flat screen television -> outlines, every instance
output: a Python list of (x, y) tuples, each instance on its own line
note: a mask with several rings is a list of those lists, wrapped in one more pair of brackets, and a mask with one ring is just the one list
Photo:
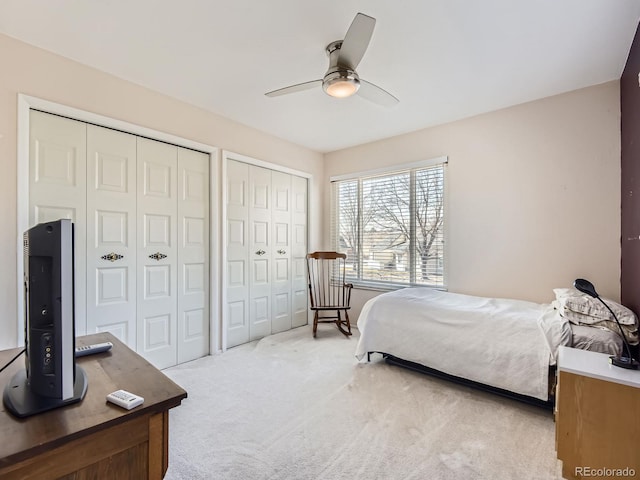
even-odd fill
[(86, 393), (87, 383), (85, 372), (75, 364), (74, 281), (74, 234), (73, 223), (66, 218), (51, 222), (39, 224), (24, 232), (25, 341), (25, 369), (15, 374), (5, 388), (3, 398), (7, 410), (19, 417), (25, 417), (80, 401)]

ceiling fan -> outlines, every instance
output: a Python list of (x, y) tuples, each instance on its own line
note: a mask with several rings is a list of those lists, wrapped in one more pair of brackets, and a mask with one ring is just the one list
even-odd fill
[(311, 89), (321, 85), (323, 89), (328, 95), (339, 98), (348, 97), (357, 93), (368, 100), (383, 106), (392, 106), (400, 102), (397, 98), (388, 92), (374, 84), (360, 78), (355, 70), (367, 49), (372, 36), (376, 21), (373, 17), (358, 12), (351, 24), (343, 40), (338, 40), (330, 43), (326, 48), (326, 52), (329, 57), (329, 67), (323, 78), (278, 89), (264, 94), (269, 97), (274, 97)]

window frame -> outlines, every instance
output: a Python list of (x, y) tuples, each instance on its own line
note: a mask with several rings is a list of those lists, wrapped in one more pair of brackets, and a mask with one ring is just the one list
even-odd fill
[[(414, 171), (442, 165), (443, 170), (442, 189), (443, 213), (444, 225), (442, 230), (443, 250), (443, 273), (442, 284), (430, 285), (414, 282), (418, 272), (415, 266), (416, 247), (415, 211), (410, 211), (411, 219), (409, 245), (410, 265), (409, 282), (379, 281), (368, 279), (348, 277), (348, 281), (352, 283), (356, 289), (386, 291), (416, 286), (441, 290), (447, 290), (448, 264), (448, 187), (447, 174), (448, 156), (441, 156), (426, 160), (340, 175), (330, 176), (331, 188), (331, 202), (330, 221), (331, 245), (336, 251), (340, 251), (340, 237), (339, 190), (337, 186), (339, 182), (352, 181), (357, 182), (358, 207), (358, 230), (357, 234), (358, 254), (357, 262), (359, 266), (358, 271), (362, 272), (363, 258), (362, 209), (363, 182), (374, 177), (413, 172), (410, 176), (410, 187), (411, 195), (415, 196), (416, 187)], [(410, 201), (411, 209), (415, 209), (415, 201)]]

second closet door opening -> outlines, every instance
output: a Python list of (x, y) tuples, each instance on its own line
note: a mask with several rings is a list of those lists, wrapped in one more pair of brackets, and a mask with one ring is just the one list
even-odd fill
[(227, 269), (225, 310), (227, 330), (227, 346), (231, 347), (306, 324), (307, 320), (307, 294), (305, 262), (307, 239), (307, 179), (298, 176), (230, 159), (227, 163), (226, 236), (227, 258)]

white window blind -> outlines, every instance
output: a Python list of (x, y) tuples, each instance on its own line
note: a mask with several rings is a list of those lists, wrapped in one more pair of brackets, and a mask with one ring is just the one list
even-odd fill
[(349, 281), (358, 284), (395, 285), (420, 285), (438, 287), (445, 287), (444, 254), (444, 180), (446, 162), (438, 164), (367, 176), (333, 181), (332, 236), (336, 250), (347, 254), (347, 274)]

